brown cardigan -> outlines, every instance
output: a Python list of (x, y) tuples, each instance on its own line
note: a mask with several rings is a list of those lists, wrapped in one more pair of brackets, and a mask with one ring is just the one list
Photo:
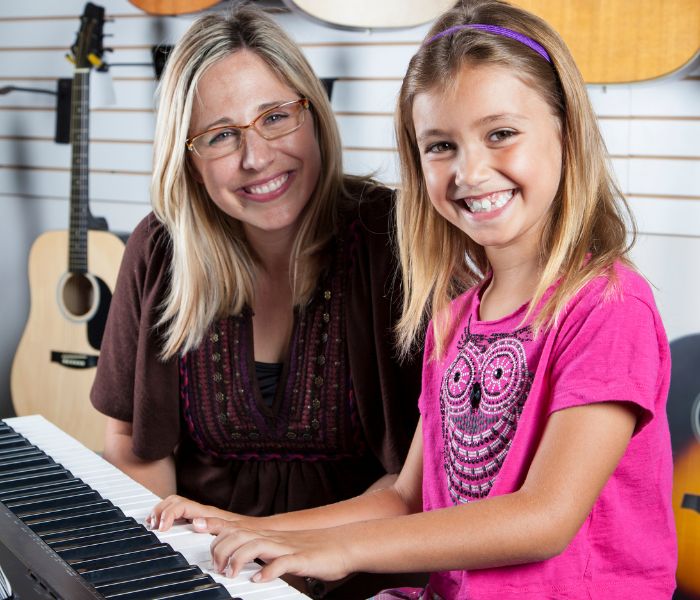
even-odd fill
[(356, 427), (363, 442), (356, 456), (307, 460), (302, 456), (234, 459), (216, 456), (202, 448), (191, 435), (184, 417), (179, 359), (162, 362), (158, 357), (159, 347), (154, 325), (167, 283), (170, 258), (169, 239), (166, 230), (151, 213), (138, 225), (128, 241), (108, 319), (91, 400), (97, 409), (113, 418), (133, 422), (133, 453), (147, 461), (175, 454), (179, 494), (240, 513), (262, 515), (320, 505), (357, 495), (385, 472), (397, 473), (405, 458), (417, 421), (417, 399), (420, 392), (420, 356), (414, 357), (410, 364), (398, 365), (392, 345), (392, 329), (400, 313), (399, 282), (389, 232), (393, 225), (392, 196), (388, 190), (380, 188), (360, 194), (340, 213), (337, 239), (353, 240), (343, 305), (346, 352), (357, 423)]

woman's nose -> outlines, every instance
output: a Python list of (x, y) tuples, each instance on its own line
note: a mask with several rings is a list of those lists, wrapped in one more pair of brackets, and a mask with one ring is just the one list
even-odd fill
[(251, 128), (245, 132), (241, 150), (241, 167), (247, 170), (261, 171), (272, 162), (274, 151), (270, 142), (262, 137), (258, 132)]

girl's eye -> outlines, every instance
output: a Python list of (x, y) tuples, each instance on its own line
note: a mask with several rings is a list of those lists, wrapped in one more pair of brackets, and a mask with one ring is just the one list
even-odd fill
[(439, 142), (428, 145), (426, 149), (426, 153), (443, 153), (452, 150), (453, 148), (452, 144), (445, 142)]
[(516, 133), (514, 130), (506, 129), (501, 129), (503, 130), (498, 130), (489, 134), (488, 138), (490, 142), (499, 142), (504, 141), (516, 135)]

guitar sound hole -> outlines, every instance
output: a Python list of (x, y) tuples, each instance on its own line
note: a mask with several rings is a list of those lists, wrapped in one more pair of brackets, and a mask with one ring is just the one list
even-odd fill
[(84, 274), (71, 274), (67, 279), (64, 284), (62, 297), (65, 308), (69, 314), (77, 318), (82, 317), (89, 313), (95, 302), (94, 293), (94, 288), (92, 283)]

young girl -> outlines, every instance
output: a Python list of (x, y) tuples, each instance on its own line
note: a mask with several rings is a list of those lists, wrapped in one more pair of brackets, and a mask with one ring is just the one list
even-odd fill
[(464, 0), (438, 20), (407, 69), (398, 104), (398, 140), (404, 175), (397, 222), (405, 291), (403, 318), (398, 327), (400, 349), (409, 354), (431, 306), (435, 316), (426, 334), (420, 421), (406, 464), (393, 487), (327, 507), (257, 520), (221, 521), (233, 517), (174, 497), (157, 506), (150, 521), (166, 530), (176, 517), (192, 518), (196, 529), (219, 534), (211, 547), (215, 566), (236, 575), (246, 562), (259, 557), (268, 563), (257, 576), (261, 582), (286, 572), (332, 580), (354, 571), (434, 571), (428, 589), (386, 591), (383, 597), (419, 598), (622, 599), (670, 598), (675, 587), (676, 543), (670, 500), (672, 464), (665, 403), (669, 380), (669, 349), (650, 288), (628, 261), (623, 200), (607, 168), (604, 148), (582, 79), (562, 39), (538, 17), (495, 0)]

